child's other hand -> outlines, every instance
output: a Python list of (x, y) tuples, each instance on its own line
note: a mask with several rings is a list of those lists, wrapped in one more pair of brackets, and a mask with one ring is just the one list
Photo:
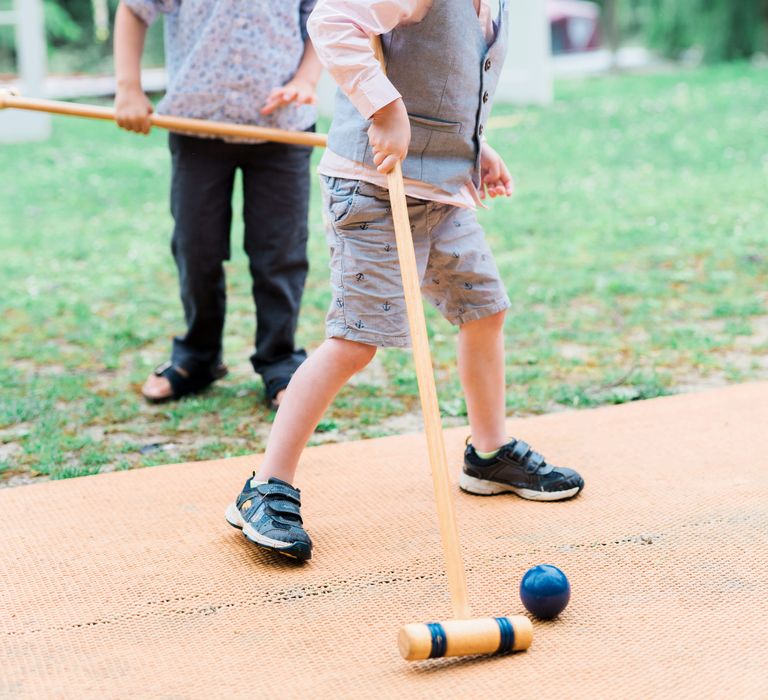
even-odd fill
[(410, 124), (405, 106), (402, 99), (398, 98), (380, 109), (372, 117), (372, 123), (367, 132), (374, 155), (373, 160), (379, 172), (385, 174), (389, 173), (395, 166), (398, 160), (403, 161), (407, 155), (411, 136)]
[(148, 134), (151, 129), (150, 116), (153, 112), (153, 107), (150, 101), (140, 87), (122, 88), (118, 87), (115, 99), (115, 120), (120, 127), (126, 130), (144, 134)]
[(480, 159), (481, 169), (481, 184), (479, 196), (483, 199), (488, 195), (492, 198), (499, 196), (512, 196), (514, 189), (514, 182), (501, 156), (484, 141), (481, 145), (481, 155)]
[(276, 109), (281, 108), (293, 103), (297, 105), (302, 105), (315, 104), (317, 100), (316, 91), (316, 85), (308, 80), (300, 78), (295, 78), (290, 81), (281, 87), (274, 88), (270, 93), (264, 106), (260, 111), (262, 115), (268, 115), (274, 112)]

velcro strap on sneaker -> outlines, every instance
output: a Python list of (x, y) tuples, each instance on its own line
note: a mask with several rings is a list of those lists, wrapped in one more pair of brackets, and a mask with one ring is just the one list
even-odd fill
[(301, 504), (300, 495), (299, 491), (288, 486), (280, 484), (268, 483), (264, 484), (261, 484), (256, 487), (256, 491), (264, 496), (282, 496), (299, 505)]
[(523, 441), (519, 440), (515, 442), (515, 443), (509, 453), (512, 458), (519, 463), (524, 463), (528, 455), (531, 451), (529, 444)]
[(266, 510), (272, 514), (278, 515), (282, 514), (295, 516), (301, 521), (300, 509), (298, 505), (289, 501), (281, 499), (271, 499), (266, 502)]
[(533, 474), (539, 471), (546, 463), (544, 456), (538, 452), (532, 451), (526, 461), (526, 473)]

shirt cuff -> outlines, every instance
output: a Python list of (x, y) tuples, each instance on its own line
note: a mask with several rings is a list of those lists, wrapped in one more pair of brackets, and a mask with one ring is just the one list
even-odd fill
[(347, 96), (365, 119), (370, 119), (375, 112), (402, 96), (383, 73), (378, 73), (357, 84), (356, 88)]

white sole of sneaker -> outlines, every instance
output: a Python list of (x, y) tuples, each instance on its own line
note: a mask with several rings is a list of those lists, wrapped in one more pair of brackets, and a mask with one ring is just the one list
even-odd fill
[(537, 491), (530, 489), (517, 488), (510, 485), (476, 478), (462, 472), (459, 483), (461, 489), (471, 494), (488, 496), (506, 493), (513, 493), (527, 500), (542, 501), (551, 501), (564, 500), (574, 496), (580, 491), (579, 486), (567, 490), (552, 492)]
[(259, 533), (249, 524), (244, 521), (239, 510), (234, 502), (227, 507), (225, 513), (225, 517), (229, 524), (243, 531), (243, 533), (247, 538), (255, 543), (277, 551), (290, 557), (295, 558), (292, 554), (280, 551), (294, 546), (294, 544), (287, 543), (264, 536)]

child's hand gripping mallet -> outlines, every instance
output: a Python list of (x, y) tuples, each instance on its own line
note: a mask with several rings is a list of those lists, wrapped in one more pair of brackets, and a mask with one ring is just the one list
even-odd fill
[[(533, 631), (530, 620), (524, 616), (471, 619), (464, 570), (450, 489), (450, 482), (432, 363), (421, 296), (420, 285), (406, 202), (401, 165), (399, 161), (388, 175), (388, 186), (398, 254), (410, 331), (414, 361), (421, 403), (448, 581), (452, 602), (454, 619), (447, 622), (405, 625), (400, 631), (398, 641), (401, 654), (407, 661), (441, 657), (498, 653), (528, 649), (531, 643)], [(379, 38), (374, 40), (374, 50), (383, 67), (384, 61)]]

